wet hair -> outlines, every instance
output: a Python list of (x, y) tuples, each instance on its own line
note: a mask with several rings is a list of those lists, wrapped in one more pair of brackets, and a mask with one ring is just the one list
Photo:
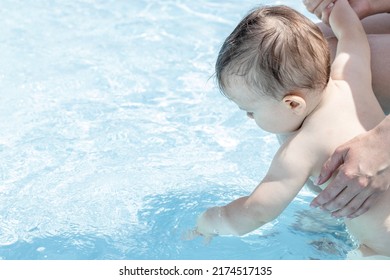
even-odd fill
[(317, 25), (298, 12), (286, 6), (281, 5), (256, 8), (249, 13), (226, 39), (219, 53), (215, 68), (217, 81), (222, 93), (229, 84), (230, 76), (235, 75), (242, 77), (249, 89), (280, 99), (286, 94), (295, 90), (304, 89), (323, 91), (330, 77), (330, 55), (328, 45)]

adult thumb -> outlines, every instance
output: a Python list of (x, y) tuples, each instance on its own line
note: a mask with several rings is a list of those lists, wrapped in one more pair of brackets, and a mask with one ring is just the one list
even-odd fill
[(345, 161), (345, 157), (348, 152), (348, 149), (345, 149), (341, 147), (337, 149), (336, 150), (332, 155), (323, 165), (321, 169), (319, 177), (317, 179), (317, 185), (320, 185), (326, 182), (333, 174)]

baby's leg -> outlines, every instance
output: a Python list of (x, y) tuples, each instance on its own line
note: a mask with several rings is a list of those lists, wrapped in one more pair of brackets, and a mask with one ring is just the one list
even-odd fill
[[(369, 17), (363, 20), (363, 24), (368, 35), (371, 51), (371, 62), (372, 78), (373, 90), (382, 108), (386, 114), (390, 114), (390, 80), (388, 76), (390, 72), (390, 48), (388, 47), (390, 44), (390, 14), (381, 14)], [(328, 40), (333, 61), (336, 52), (337, 39), (335, 38), (331, 29), (323, 23), (319, 23), (318, 25), (321, 29)]]

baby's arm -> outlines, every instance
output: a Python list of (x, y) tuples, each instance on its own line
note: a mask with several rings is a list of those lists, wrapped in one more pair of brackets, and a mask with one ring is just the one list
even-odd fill
[(293, 200), (309, 177), (311, 168), (310, 160), (298, 150), (289, 149), (289, 153), (280, 148), (276, 155), (266, 176), (263, 180), (249, 196), (239, 198), (224, 206), (210, 208), (199, 217), (196, 230), (198, 234), (206, 237), (210, 237), (214, 235), (242, 235), (251, 231), (276, 218), (288, 205)]
[(331, 75), (334, 80), (344, 80), (357, 87), (366, 86), (371, 87), (370, 50), (366, 34), (360, 21), (357, 15), (350, 5), (347, 0), (337, 0), (333, 5), (329, 6), (326, 12), (330, 13), (329, 22), (332, 29), (338, 40), (336, 57), (332, 65), (332, 71)]

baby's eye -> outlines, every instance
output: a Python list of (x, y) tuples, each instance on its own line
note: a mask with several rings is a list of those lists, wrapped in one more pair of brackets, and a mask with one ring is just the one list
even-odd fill
[(252, 119), (254, 119), (254, 115), (253, 112), (247, 112), (247, 116)]

